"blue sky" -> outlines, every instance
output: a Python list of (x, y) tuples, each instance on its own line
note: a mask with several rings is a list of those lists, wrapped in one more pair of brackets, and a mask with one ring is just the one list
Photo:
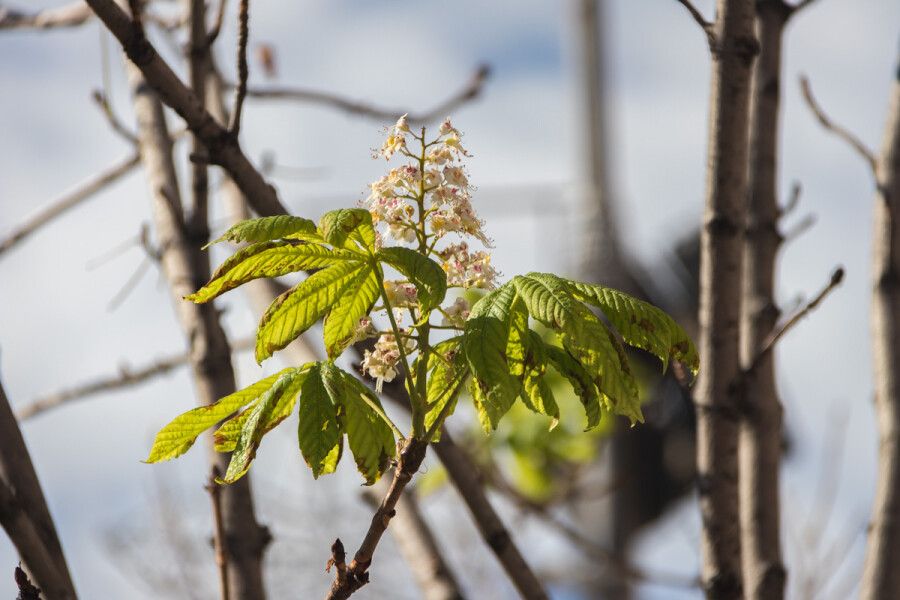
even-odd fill
[[(471, 179), (480, 189), (474, 200), (497, 243), (495, 262), (506, 275), (536, 268), (572, 270), (578, 255), (575, 190), (579, 181), (579, 117), (574, 76), (570, 1), (430, 2), (302, 1), (254, 4), (250, 41), (275, 44), (281, 82), (328, 90), (380, 104), (428, 108), (457, 89), (481, 61), (494, 68), (483, 97), (453, 115), (472, 153)], [(846, 449), (839, 470), (840, 487), (830, 539), (865, 522), (874, 486), (875, 447), (868, 309), (872, 182), (866, 166), (845, 146), (822, 131), (803, 105), (795, 82), (799, 73), (807, 73), (823, 106), (875, 149), (879, 144), (898, 41), (900, 5), (879, 1), (820, 0), (789, 27), (786, 45), (781, 190), (799, 179), (805, 189), (795, 220), (810, 211), (819, 218), (815, 228), (784, 248), (779, 291), (784, 301), (819, 290), (836, 264), (847, 267), (847, 282), (811, 317), (791, 333), (778, 348), (780, 380), (795, 450), (785, 468), (785, 538), (790, 558), (798, 521), (817, 504), (814, 491), (831, 422), (840, 418), (846, 425)], [(93, 271), (86, 264), (136, 233), (150, 217), (146, 185), (135, 173), (0, 259), (0, 374), (15, 405), (72, 383), (113, 371), (123, 360), (135, 365), (184, 347), (167, 295), (155, 271), (144, 278), (125, 303), (113, 313), (105, 307), (143, 258), (137, 247)], [(699, 222), (703, 194), (709, 65), (704, 37), (677, 2), (609, 0), (611, 150), (623, 237), (631, 253), (650, 264)], [(84, 597), (155, 597), (130, 583), (112, 564), (100, 532), (151, 513), (159, 479), (175, 479), (179, 504), (202, 534), (206, 503), (196, 477), (204, 469), (202, 450), (177, 463), (152, 468), (141, 463), (153, 433), (165, 420), (192, 404), (189, 378), (180, 371), (142, 387), (89, 400), (32, 420), (23, 425)], [(94, 23), (73, 31), (51, 33), (3, 32), (0, 39), (0, 235), (39, 207), (128, 152), (91, 103), (90, 92), (101, 83), (101, 28)], [(275, 180), (287, 205), (300, 214), (315, 216), (332, 203), (354, 204), (385, 165), (370, 159), (369, 149), (380, 144), (380, 124), (317, 107), (247, 102), (243, 132), (250, 157), (272, 150), (282, 165), (323, 168), (318, 179)], [(260, 452), (258, 493), (270, 499), (289, 481), (289, 496), (308, 506), (325, 506), (325, 498), (338, 498), (349, 519), (332, 527), (310, 527), (301, 517), (287, 527), (302, 530), (308, 554), (300, 557), (313, 596), (328, 585), (320, 572), (331, 537), (354, 538), (367, 512), (357, 500), (352, 468), (313, 487), (286, 433)], [(697, 515), (688, 503), (636, 549), (640, 561), (695, 569)], [(108, 37), (114, 104), (125, 121), (131, 123), (119, 52)], [(256, 317), (237, 297), (226, 304), (228, 330), (240, 335), (252, 331)], [(534, 556), (549, 555), (548, 533), (530, 528), (522, 535)], [(458, 552), (458, 562), (487, 576), (490, 557)], [(429, 508), (466, 521), (449, 494)], [(242, 383), (260, 376), (251, 360), (236, 361)], [(14, 551), (0, 539), (0, 564), (12, 564)], [(845, 565), (848, 572), (859, 567), (860, 543)], [(0, 578), (0, 594), (10, 595), (9, 578)], [(646, 590), (646, 597), (673, 597), (658, 590)], [(378, 597), (377, 583), (359, 597)], [(475, 539), (464, 524), (459, 539)], [(230, 28), (223, 36), (226, 47), (235, 38)], [(697, 3), (710, 16), (712, 1)], [(281, 520), (285, 511), (263, 509)], [(389, 564), (390, 547), (378, 558)]]

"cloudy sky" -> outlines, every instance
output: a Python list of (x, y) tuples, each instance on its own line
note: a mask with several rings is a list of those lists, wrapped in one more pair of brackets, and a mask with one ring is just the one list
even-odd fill
[[(497, 244), (495, 263), (508, 276), (534, 268), (572, 270), (578, 255), (573, 190), (578, 183), (580, 130), (575, 75), (571, 1), (527, 0), (434, 2), (335, 0), (254, 3), (250, 42), (272, 44), (277, 51), (278, 81), (337, 93), (386, 106), (428, 108), (458, 89), (480, 62), (491, 64), (493, 74), (482, 98), (453, 115), (474, 155), (469, 166), (477, 203)], [(875, 450), (868, 312), (872, 180), (865, 164), (845, 146), (822, 131), (803, 104), (795, 80), (804, 72), (829, 113), (877, 149), (898, 48), (899, 4), (882, 0), (820, 0), (791, 23), (785, 48), (782, 191), (798, 180), (805, 190), (794, 220), (813, 212), (816, 227), (786, 246), (780, 274), (780, 294), (785, 304), (820, 289), (837, 263), (847, 267), (846, 284), (778, 347), (781, 383), (794, 450), (784, 469), (785, 542), (791, 559), (802, 538), (805, 516), (819, 509), (818, 485), (824, 471), (839, 483), (835, 511), (825, 541), (851, 539), (856, 543), (835, 579), (860, 568), (862, 536), (874, 486)], [(0, 370), (7, 393), (17, 407), (62, 387), (183, 349), (164, 284), (152, 268), (116, 311), (107, 306), (144, 259), (136, 245), (95, 267), (96, 260), (135, 236), (150, 216), (147, 189), (138, 171), (0, 258)], [(155, 429), (192, 403), (189, 377), (180, 371), (136, 389), (106, 395), (32, 419), (23, 426), (83, 597), (157, 597), (125, 575), (110, 553), (108, 539), (118, 531), (154, 530), (159, 507), (202, 518), (207, 505), (198, 478), (204, 468), (201, 450), (176, 463), (152, 467), (141, 464)], [(623, 239), (636, 258), (652, 264), (699, 222), (703, 194), (709, 66), (705, 38), (675, 0), (609, 0), (607, 32), (610, 64), (611, 154)], [(112, 85), (112, 101), (125, 122), (132, 123), (119, 52), (95, 21), (76, 30), (47, 33), (3, 31), (0, 42), (0, 236), (38, 208), (130, 152), (91, 103), (90, 92), (101, 85), (105, 47)], [(273, 152), (279, 164), (304, 169), (302, 178), (282, 169), (275, 180), (286, 203), (294, 212), (314, 218), (329, 206), (354, 204), (385, 166), (370, 159), (369, 149), (380, 144), (380, 124), (323, 108), (295, 104), (248, 102), (242, 131), (249, 156)], [(364, 516), (351, 473), (315, 485), (291, 450), (289, 432), (260, 452), (258, 491), (262, 498), (276, 498), (287, 485), (306, 511), (324, 510), (327, 498), (342, 497), (349, 517), (332, 527), (312, 526), (299, 517), (292, 526), (312, 557), (300, 567), (318, 574), (334, 535), (352, 539)], [(695, 569), (697, 510), (689, 503), (635, 550), (640, 563), (669, 565), (688, 573)], [(238, 299), (226, 302), (228, 329), (237, 336), (251, 332), (256, 318)], [(260, 377), (247, 357), (236, 361), (242, 383)], [(1, 539), (0, 564), (13, 564), (14, 549)], [(22, 1), (16, 7), (62, 5), (62, 0)], [(286, 513), (273, 502), (260, 507), (264, 517)], [(311, 577), (309, 592), (317, 595), (329, 582)], [(10, 578), (0, 576), (0, 595), (11, 596)], [(657, 589), (646, 589), (646, 597), (673, 597)], [(234, 40), (233, 27), (224, 33), (225, 48)], [(843, 451), (828, 452), (843, 435)], [(711, 16), (712, 1), (697, 2)], [(266, 81), (255, 71), (250, 82)]]

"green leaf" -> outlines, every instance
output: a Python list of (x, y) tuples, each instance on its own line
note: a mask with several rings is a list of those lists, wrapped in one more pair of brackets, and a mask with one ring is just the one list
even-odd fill
[[(428, 370), (429, 374), (426, 389), (426, 412), (424, 421), (426, 432), (440, 419), (445, 419), (453, 413), (459, 396), (463, 388), (462, 382), (467, 376), (468, 366), (465, 355), (461, 348), (463, 337), (457, 336), (437, 344), (429, 354)], [(436, 435), (434, 441), (440, 438)]]
[(255, 244), (241, 249), (224, 262), (213, 275), (209, 283), (185, 299), (198, 303), (206, 302), (249, 281), (263, 277), (277, 277), (303, 270), (320, 269), (341, 261), (360, 261), (362, 256), (343, 250), (333, 250), (320, 245), (287, 241), (269, 241)]
[(601, 392), (611, 399), (613, 411), (638, 421), (642, 421), (637, 386), (620, 344), (603, 322), (579, 301), (572, 296), (564, 280), (550, 274), (532, 273), (525, 276), (516, 276), (512, 282), (534, 318), (559, 332), (564, 346), (590, 373)]
[(331, 363), (322, 363), (323, 381), (331, 397), (343, 408), (339, 413), (339, 418), (347, 435), (348, 443), (358, 469), (365, 479), (367, 486), (375, 483), (387, 467), (390, 458), (396, 455), (396, 442), (392, 431), (380, 414), (383, 410), (377, 397), (365, 386), (351, 375), (338, 368)]
[(361, 270), (365, 268), (365, 264), (347, 261), (335, 264), (325, 269), (318, 271), (296, 286), (278, 297), (270, 306), (262, 318), (257, 332), (256, 347), (256, 359), (259, 364), (278, 350), (282, 349), (310, 327), (336, 303)]
[(442, 303), (446, 294), (447, 288), (446, 274), (439, 264), (416, 251), (402, 247), (388, 247), (379, 251), (378, 258), (394, 267), (408, 279), (418, 289), (418, 298), (423, 310), (427, 311), (433, 309)]
[(485, 295), (473, 306), (469, 318), (465, 324), (463, 348), (473, 376), (473, 397), (483, 426), (488, 430), (496, 429), (500, 419), (511, 407), (519, 393), (519, 383), (511, 376), (506, 354), (510, 328), (511, 311), (516, 292), (514, 287), (507, 284)]
[(538, 334), (528, 329), (525, 336), (523, 368), (521, 376), (522, 386), (521, 398), (526, 406), (535, 413), (551, 417), (550, 430), (554, 429), (559, 424), (560, 412), (551, 388), (544, 378), (546, 371), (548, 359), (545, 344)]
[(600, 308), (604, 314), (626, 343), (644, 350), (658, 357), (662, 362), (664, 372), (670, 360), (676, 360), (687, 366), (695, 377), (699, 368), (699, 359), (695, 346), (683, 328), (661, 309), (617, 290), (603, 286), (566, 280), (565, 282), (575, 297)]
[(255, 455), (262, 438), (269, 429), (271, 423), (277, 423), (288, 415), (283, 413), (288, 406), (292, 408), (307, 372), (297, 369), (287, 369), (283, 373), (268, 390), (261, 395), (243, 424), (223, 480), (226, 483), (232, 483), (242, 477), (247, 471)]
[(328, 357), (333, 359), (340, 355), (352, 342), (361, 318), (368, 314), (380, 294), (381, 290), (379, 275), (371, 266), (365, 265), (346, 288), (341, 297), (327, 315), (324, 322), (324, 340)]
[(301, 389), (301, 400), (299, 409), (298, 442), (302, 456), (311, 469), (314, 478), (334, 472), (340, 460), (343, 446), (343, 434), (338, 419), (337, 408), (323, 381), (321, 364), (317, 364), (311, 370)]
[(347, 247), (347, 241), (351, 238), (359, 241), (363, 248), (374, 254), (375, 249), (375, 233), (371, 215), (367, 209), (338, 209), (329, 212), (322, 216), (319, 223), (319, 230), (325, 241), (335, 247)]
[[(224, 422), (214, 433), (214, 447), (217, 452), (233, 452), (244, 425), (261, 399), (258, 398), (245, 407), (243, 411)], [(291, 414), (297, 400), (297, 394), (285, 394), (280, 398), (267, 418), (261, 425), (264, 435), (273, 429)], [(308, 370), (313, 363), (307, 363), (298, 370), (296, 384), (301, 385), (307, 376)]]
[(173, 459), (187, 452), (202, 432), (231, 415), (241, 408), (257, 399), (270, 388), (282, 375), (294, 369), (285, 369), (248, 387), (224, 397), (214, 404), (193, 409), (177, 417), (158, 432), (146, 462), (153, 463)]
[(600, 423), (601, 415), (601, 396), (590, 374), (578, 361), (565, 350), (556, 346), (546, 345), (547, 359), (549, 364), (558, 372), (570, 382), (575, 393), (579, 398), (586, 412), (587, 421), (586, 431), (594, 428)]
[(247, 242), (261, 242), (292, 237), (303, 236), (316, 233), (315, 223), (308, 219), (287, 215), (279, 215), (242, 221), (229, 228), (222, 236), (207, 245), (211, 245), (224, 241), (231, 241), (236, 243)]

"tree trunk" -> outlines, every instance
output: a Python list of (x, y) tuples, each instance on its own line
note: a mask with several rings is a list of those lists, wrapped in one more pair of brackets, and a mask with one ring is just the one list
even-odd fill
[[(151, 190), (157, 241), (161, 250), (160, 263), (169, 286), (179, 321), (189, 343), (189, 353), (197, 397), (201, 404), (210, 404), (235, 391), (235, 378), (231, 363), (229, 344), (219, 321), (218, 312), (213, 304), (196, 305), (182, 299), (204, 284), (209, 277), (208, 255), (201, 250), (207, 239), (190, 233), (182, 207), (172, 155), (172, 142), (166, 127), (162, 104), (143, 78), (139, 69), (129, 62), (127, 66), (137, 120), (141, 153)], [(244, 600), (261, 600), (265, 598), (262, 569), (262, 556), (270, 537), (266, 528), (259, 525), (255, 517), (249, 478), (245, 477), (222, 489), (222, 512), (225, 524), (229, 587), (234, 597)], [(228, 455), (217, 454), (215, 460), (223, 473), (227, 469)]]
[(0, 384), (0, 486), (3, 490), (0, 506), (0, 521), (20, 555), (37, 586), (50, 598), (62, 600), (75, 600), (76, 593), (54, 523), (45, 500), (43, 492), (23, 437), (4, 390)]
[(700, 379), (697, 390), (697, 441), (698, 483), (702, 521), (702, 577), (705, 590), (709, 598), (736, 599), (742, 594), (738, 498), (738, 464), (737, 455), (739, 414), (733, 387), (740, 373), (738, 328), (740, 313), (741, 239), (743, 210), (747, 188), (748, 128), (751, 68), (758, 47), (754, 34), (753, 2), (749, 0), (718, 0), (714, 33), (709, 128), (706, 206), (701, 241), (700, 303)]
[(900, 558), (900, 72), (897, 72), (892, 91), (888, 120), (881, 154), (876, 167), (877, 188), (874, 225), (873, 282), (873, 350), (875, 365), (875, 404), (879, 430), (879, 473), (863, 578), (861, 598), (868, 600), (894, 600), (900, 597), (900, 569), (897, 562)]
[[(741, 315), (741, 363), (746, 370), (753, 363), (778, 320), (780, 312), (775, 302), (775, 266), (782, 239), (778, 227), (779, 207), (777, 198), (782, 36), (792, 9), (782, 0), (757, 0), (757, 30), (761, 49), (754, 68), (751, 115), (749, 187), (747, 213)], [(779, 499), (779, 471), (782, 449), (783, 409), (777, 392), (773, 354), (768, 352), (745, 378), (738, 403), (743, 412), (739, 435), (740, 503), (741, 537), (745, 599), (776, 600), (783, 598), (786, 574), (781, 555)]]

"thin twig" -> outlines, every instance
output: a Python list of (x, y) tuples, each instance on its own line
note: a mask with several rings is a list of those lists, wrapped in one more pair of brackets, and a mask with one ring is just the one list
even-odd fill
[(752, 369), (772, 350), (775, 345), (787, 332), (812, 311), (842, 282), (845, 272), (843, 267), (838, 267), (833, 273), (829, 282), (816, 296), (774, 331), (765, 342), (751, 365), (750, 369)]
[[(72, 401), (80, 400), (97, 394), (132, 387), (177, 368), (188, 365), (190, 358), (187, 353), (179, 353), (158, 359), (147, 365), (133, 369), (125, 365), (121, 366), (118, 374), (98, 378), (39, 398), (19, 409), (16, 415), (20, 421), (28, 419)], [(233, 352), (242, 352), (254, 347), (254, 338), (242, 338), (233, 342), (231, 346)]]
[(833, 122), (824, 111), (813, 96), (810, 84), (808, 78), (802, 75), (799, 80), (802, 94), (808, 106), (822, 126), (848, 144), (866, 161), (873, 173), (876, 171), (876, 158), (874, 153), (857, 136), (847, 129)]
[(687, 9), (693, 19), (701, 28), (707, 37), (710, 49), (714, 49), (716, 45), (716, 38), (714, 28), (714, 24), (706, 20), (698, 9), (688, 0), (676, 0)]
[(797, 13), (801, 11), (817, 1), (815, 0), (803, 0), (795, 5), (789, 7), (790, 8), (792, 15)]
[[(351, 114), (369, 118), (382, 122), (394, 121), (406, 113), (408, 123), (412, 126), (422, 125), (442, 119), (462, 105), (478, 97), (481, 93), (490, 73), (490, 68), (486, 65), (480, 65), (462, 89), (430, 110), (423, 112), (417, 112), (401, 109), (375, 106), (362, 101), (356, 101), (332, 93), (308, 89), (276, 86), (252, 87), (247, 90), (247, 97), (262, 100), (290, 100), (325, 105)], [(235, 84), (228, 84), (233, 88)]]
[(105, 92), (96, 89), (92, 94), (92, 98), (103, 113), (113, 130), (127, 141), (134, 145), (137, 145), (137, 138), (134, 133), (129, 130), (118, 118), (111, 106)]
[(392, 482), (387, 493), (373, 516), (367, 532), (351, 563), (345, 566), (344, 547), (338, 539), (332, 547), (332, 557), (328, 562), (328, 567), (335, 566), (337, 571), (335, 579), (327, 595), (325, 600), (345, 600), (369, 582), (369, 569), (375, 551), (395, 512), (395, 507), (404, 490), (421, 465), (426, 453), (427, 444), (421, 440), (411, 439), (405, 443), (400, 451)]
[(237, 58), (238, 68), (238, 83), (236, 87), (234, 106), (231, 117), (229, 131), (232, 136), (237, 138), (240, 130), (242, 111), (244, 100), (247, 94), (247, 82), (249, 74), (247, 55), (247, 50), (249, 34), (249, 0), (240, 0), (239, 9), (238, 54)]
[(140, 156), (136, 153), (98, 174), (77, 188), (46, 207), (17, 227), (5, 238), (0, 241), (0, 256), (21, 241), (68, 210), (76, 206), (132, 170), (140, 161)]
[(816, 215), (812, 213), (806, 215), (792, 227), (782, 234), (782, 238), (784, 242), (789, 242), (794, 240), (813, 227), (817, 221)]
[(779, 218), (783, 218), (795, 210), (799, 203), (802, 193), (802, 186), (800, 182), (793, 182), (787, 202), (780, 208), (778, 214)]
[(221, 486), (215, 482), (220, 479), (221, 473), (217, 465), (213, 465), (208, 482), (204, 487), (210, 496), (214, 523), (214, 544), (215, 560), (218, 571), (220, 586), (220, 600), (227, 600), (231, 598), (228, 578), (227, 543), (222, 512), (221, 499)]
[(27, 28), (36, 29), (66, 28), (79, 26), (87, 22), (93, 15), (89, 7), (80, 0), (71, 4), (59, 7), (45, 9), (31, 13), (27, 13), (10, 8), (0, 7), (0, 29), (23, 29)]
[(212, 46), (220, 34), (222, 27), (227, 4), (227, 0), (219, 0), (218, 7), (213, 25), (208, 34), (207, 42), (208, 46)]

